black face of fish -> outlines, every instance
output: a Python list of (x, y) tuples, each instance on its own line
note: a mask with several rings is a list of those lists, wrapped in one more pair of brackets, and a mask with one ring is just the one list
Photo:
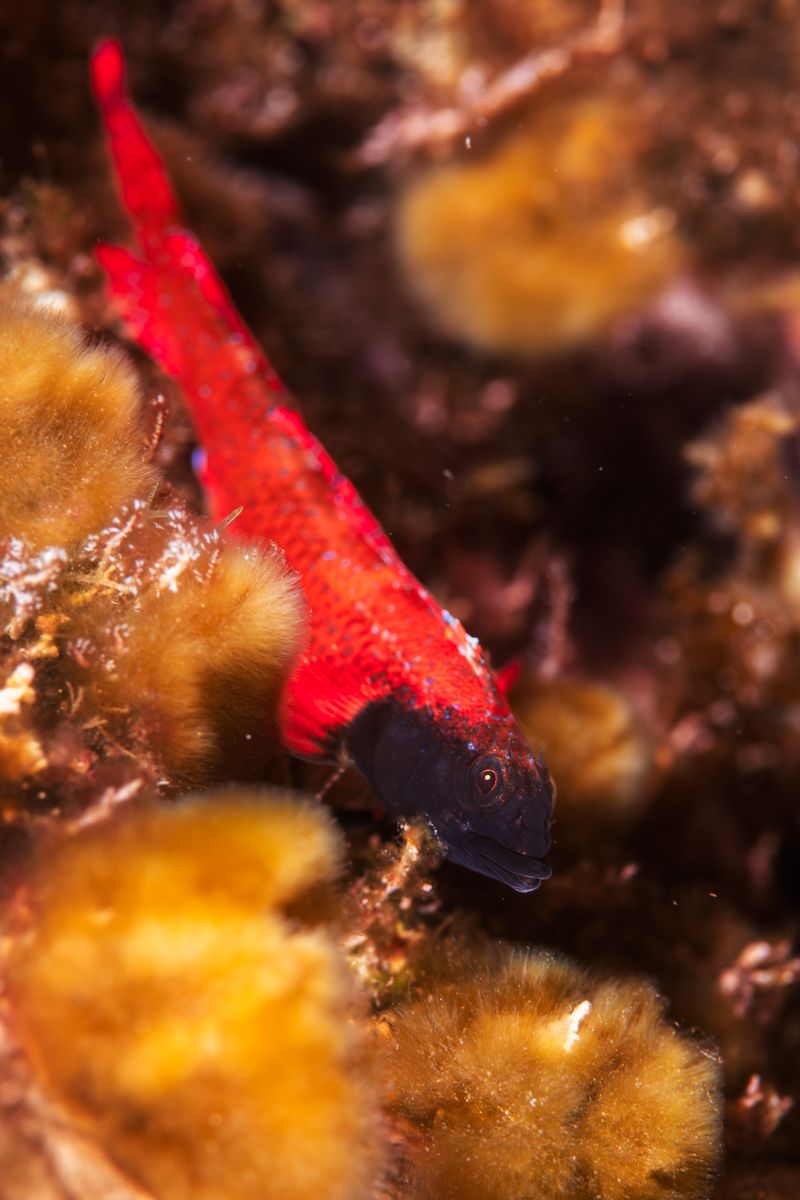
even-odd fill
[(351, 725), (346, 745), (353, 759), (385, 804), (397, 815), (425, 818), (445, 847), (448, 858), (475, 871), (501, 881), (520, 892), (534, 891), (551, 873), (546, 861), (553, 791), (546, 768), (535, 758), (515, 724), (498, 722), (460, 737), (449, 732), (444, 737), (431, 717), (423, 712), (406, 710), (391, 701), (370, 704)]

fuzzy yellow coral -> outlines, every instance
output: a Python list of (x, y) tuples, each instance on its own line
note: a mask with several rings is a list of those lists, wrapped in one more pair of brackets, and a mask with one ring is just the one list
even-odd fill
[(429, 996), (384, 1019), (384, 1046), (391, 1108), (422, 1132), (422, 1150), (413, 1154), (419, 1195), (434, 1200), (680, 1200), (705, 1195), (710, 1169), (720, 1151), (719, 1072), (716, 1059), (663, 1021), (661, 1003), (650, 987), (639, 983), (603, 982), (573, 965), (542, 954), (497, 953), (486, 961), (469, 964), (437, 985), (434, 977)]
[(23, 301), (9, 287), (0, 291), (0, 420), (4, 432), (0, 444), (0, 537), (17, 536), (34, 548), (55, 545), (71, 545), (103, 524), (120, 504), (151, 488), (156, 475), (144, 461), (142, 433), (138, 425), (139, 395), (135, 374), (119, 352), (89, 344), (78, 326), (51, 312)]
[(616, 317), (650, 300), (679, 269), (683, 255), (671, 213), (650, 201), (630, 175), (631, 121), (619, 104), (589, 95), (545, 104), (539, 117), (528, 117), (526, 128), (509, 136), (478, 161), (456, 163), (421, 174), (400, 200), (397, 217), (398, 248), (411, 283), (440, 326), (446, 331), (485, 350), (526, 354), (550, 353), (597, 336)]
[[(36, 556), (15, 539), (0, 548), (0, 620), (13, 639), (14, 657), (8, 671), (25, 662), (30, 675), (25, 727), (33, 738), (46, 738), (56, 722), (66, 720), (97, 754), (133, 754), (151, 772), (188, 785), (217, 777), (256, 777), (276, 743), (279, 705), (284, 682), (302, 641), (304, 604), (297, 582), (277, 548), (227, 542), (225, 535), (175, 502), (158, 512), (142, 500), (126, 506), (103, 528), (67, 553), (56, 547)], [(0, 761), (17, 778), (25, 763), (10, 761), (22, 745), (17, 739)], [(1, 730), (10, 737), (19, 725), (18, 713), (9, 711)]]
[[(152, 774), (164, 773), (174, 781), (192, 785), (214, 776), (254, 777), (260, 770), (276, 731), (280, 693), (301, 641), (303, 606), (296, 580), (276, 548), (228, 544), (223, 533), (192, 514), (164, 488), (155, 496), (156, 475), (144, 460), (135, 375), (119, 354), (87, 345), (78, 326), (22, 301), (8, 287), (0, 293), (0, 412), (6, 432), (0, 450), (0, 620), (17, 645), (15, 662), (52, 660), (32, 688), (27, 710), (48, 727), (65, 717), (88, 736), (93, 751), (135, 754)], [(34, 719), (25, 744), (6, 721), (0, 768), (8, 778), (34, 774), (43, 757)]]
[(227, 770), (239, 775), (258, 762), (275, 729), (281, 689), (303, 636), (303, 603), (296, 579), (275, 547), (235, 544), (176, 504), (160, 515), (135, 504), (86, 547), (86, 557), (95, 567), (84, 575), (84, 591), (74, 599), (70, 628), (71, 644), (85, 647), (67, 669), (87, 711), (103, 712), (107, 728), (149, 747), (175, 778), (195, 781)]
[(563, 678), (552, 680), (521, 679), (510, 699), (517, 719), (543, 752), (558, 785), (558, 840), (563, 835), (568, 839), (596, 829), (599, 824), (612, 825), (641, 809), (653, 768), (653, 743), (626, 696), (604, 683), (580, 678)]
[(373, 1108), (350, 977), (311, 897), (333, 881), (339, 866), (340, 842), (325, 811), (284, 794), (231, 791), (165, 808), (145, 808), (84, 831), (47, 856), (31, 887), (29, 927), (13, 943), (9, 972), (14, 1011), (47, 1089), (96, 1136), (111, 1158), (159, 1197), (185, 1200), (355, 1200), (368, 1192), (377, 1161)]
[[(13, 640), (15, 658), (8, 670), (25, 661), (31, 674), (25, 726), (32, 739), (24, 746), (18, 737), (19, 715), (9, 712), (0, 732), (11, 739), (0, 758), (0, 778), (33, 773), (37, 735), (44, 744), (57, 721), (68, 721), (94, 753), (135, 755), (147, 773), (187, 785), (218, 777), (257, 778), (276, 742), (279, 705), (284, 682), (302, 641), (304, 605), (297, 581), (276, 547), (233, 542), (166, 493), (166, 508), (140, 499), (123, 506), (106, 525), (67, 550), (53, 546), (37, 554), (16, 538), (0, 544), (0, 621)], [(49, 666), (44, 672), (36, 665), (45, 658)]]

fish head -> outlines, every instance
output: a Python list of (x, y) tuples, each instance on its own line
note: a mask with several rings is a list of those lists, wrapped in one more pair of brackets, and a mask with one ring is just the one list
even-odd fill
[(534, 891), (551, 873), (546, 858), (550, 843), (553, 786), (544, 763), (531, 750), (509, 711), (475, 726), (389, 701), (369, 705), (352, 725), (347, 746), (356, 764), (391, 811), (408, 818), (423, 818), (435, 832), (449, 859), (522, 892)]

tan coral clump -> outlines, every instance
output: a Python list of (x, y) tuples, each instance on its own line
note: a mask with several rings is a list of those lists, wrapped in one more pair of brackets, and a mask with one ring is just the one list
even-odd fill
[[(30, 694), (26, 700), (31, 734), (42, 739), (67, 721), (96, 755), (131, 754), (174, 783), (195, 783), (226, 774), (239, 778), (254, 775), (275, 746), (279, 705), (284, 683), (303, 636), (303, 602), (295, 577), (276, 548), (232, 543), (202, 518), (194, 517), (175, 499), (162, 511), (138, 499), (121, 510), (107, 525), (65, 554), (27, 555), (23, 545), (12, 540), (0, 562), (0, 613), (12, 638), (8, 671), (26, 666)], [(17, 709), (0, 718), (9, 732), (20, 723)]]
[(0, 627), (7, 636), (0, 653), (1, 678), (26, 672), (26, 697), (8, 696), (0, 716), (0, 782), (32, 783), (39, 795), (42, 772), (64, 776), (65, 759), (84, 776), (97, 758), (112, 756), (137, 761), (149, 780), (164, 778), (171, 784), (197, 784), (215, 776), (254, 777), (275, 745), (280, 695), (303, 635), (303, 606), (296, 580), (276, 547), (228, 543), (223, 531), (191, 513), (159, 480), (146, 461), (135, 374), (118, 353), (88, 346), (78, 326), (20, 299), (8, 287), (0, 298), (0, 410), (6, 431), (0, 455)]
[(527, 117), (524, 130), (509, 135), (477, 162), (457, 162), (421, 174), (401, 198), (396, 219), (399, 254), (412, 286), (443, 330), (484, 350), (517, 354), (553, 353), (596, 337), (616, 318), (646, 303), (676, 275), (684, 256), (671, 213), (648, 198), (624, 168), (633, 135), (623, 106), (592, 95), (550, 103), (540, 118)]
[(429, 995), (385, 1019), (385, 1057), (391, 1111), (422, 1134), (422, 1150), (412, 1154), (419, 1195), (429, 1200), (681, 1200), (707, 1195), (710, 1172), (720, 1152), (719, 1065), (714, 1056), (664, 1022), (661, 1002), (649, 986), (636, 982), (604, 981), (567, 962), (542, 954), (498, 952), (461, 968), (439, 983), (434, 971)]
[(135, 374), (119, 352), (89, 344), (79, 326), (50, 311), (26, 302), (7, 287), (0, 294), (0, 418), (4, 432), (0, 448), (0, 539), (10, 536), (21, 538), (34, 550), (51, 545), (70, 546), (105, 523), (118, 506), (153, 487), (156, 475), (143, 458), (143, 434), (138, 424), (139, 390)]
[(796, 450), (797, 415), (792, 397), (776, 390), (732, 409), (686, 448), (686, 458), (695, 470), (691, 497), (701, 508), (710, 531), (723, 538), (724, 556), (719, 553), (719, 544), (689, 546), (667, 576), (663, 589), (666, 599), (665, 643), (673, 668), (678, 752), (727, 743), (739, 765), (774, 760), (778, 746), (788, 765), (794, 762), (792, 725), (796, 694), (798, 633), (800, 617), (798, 505), (790, 467)]
[(276, 547), (232, 543), (204, 519), (191, 514), (175, 497), (168, 506), (162, 510), (141, 499), (125, 506), (103, 528), (66, 552), (56, 547), (36, 556), (15, 538), (0, 547), (0, 618), (11, 638), (9, 671), (24, 663), (32, 674), (29, 714), (38, 717), (40, 737), (66, 721), (79, 730), (94, 754), (132, 754), (175, 783), (196, 783), (226, 774), (239, 778), (254, 776), (276, 744), (279, 704), (285, 680), (302, 642), (305, 609), (296, 578)]
[(338, 874), (341, 844), (326, 812), (286, 794), (230, 791), (164, 808), (145, 807), (84, 830), (44, 854), (12, 944), (8, 975), (15, 1020), (47, 1093), (62, 1106), (63, 1119), (84, 1129), (137, 1183), (170, 1200), (353, 1200), (367, 1193), (377, 1164), (374, 1100), (361, 1039), (352, 982), (324, 919), (322, 895)]
[(785, 460), (790, 437), (797, 431), (797, 414), (781, 393), (776, 391), (734, 408), (713, 428), (687, 446), (684, 456), (697, 473), (692, 488), (692, 498), (708, 512), (720, 529), (760, 544), (774, 540), (786, 533), (786, 525), (795, 514), (792, 496), (786, 487)]
[(252, 773), (275, 738), (279, 703), (283, 685), (300, 645), (303, 629), (303, 601), (296, 581), (277, 548), (228, 543), (223, 534), (175, 503), (166, 512), (150, 512), (146, 506), (134, 505), (85, 547), (88, 569), (82, 574), (82, 588), (73, 598), (65, 669), (86, 712), (103, 713), (106, 734), (150, 749), (171, 776), (181, 781), (199, 781), (210, 775)]
[(557, 836), (577, 841), (603, 827), (610, 830), (629, 821), (643, 807), (653, 772), (654, 746), (646, 728), (626, 696), (617, 689), (599, 681), (576, 677), (564, 677), (550, 680), (523, 678), (512, 691), (511, 702), (515, 715), (533, 743), (540, 746), (558, 787)]

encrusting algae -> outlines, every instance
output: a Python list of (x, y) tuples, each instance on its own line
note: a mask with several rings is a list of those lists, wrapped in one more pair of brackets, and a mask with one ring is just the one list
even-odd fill
[(431, 984), (429, 994), (386, 1016), (383, 1028), (390, 1109), (420, 1132), (420, 1143), (411, 1157), (415, 1181), (410, 1194), (430, 1200), (681, 1200), (703, 1196), (720, 1151), (719, 1064), (715, 1056), (664, 1022), (661, 1002), (649, 986), (636, 982), (604, 981), (569, 963), (542, 953), (495, 951), (481, 960), (451, 963), (449, 977)]
[(61, 1104), (63, 1120), (87, 1127), (112, 1161), (163, 1200), (313, 1200), (354, 1200), (367, 1195), (379, 1158), (375, 1102), (359, 1029), (352, 979), (324, 921), (325, 897), (338, 873), (342, 847), (326, 811), (284, 793), (231, 790), (163, 807), (136, 807), (47, 849), (26, 891), (21, 930), (15, 938), (7, 971), (14, 1018), (45, 1087)]

